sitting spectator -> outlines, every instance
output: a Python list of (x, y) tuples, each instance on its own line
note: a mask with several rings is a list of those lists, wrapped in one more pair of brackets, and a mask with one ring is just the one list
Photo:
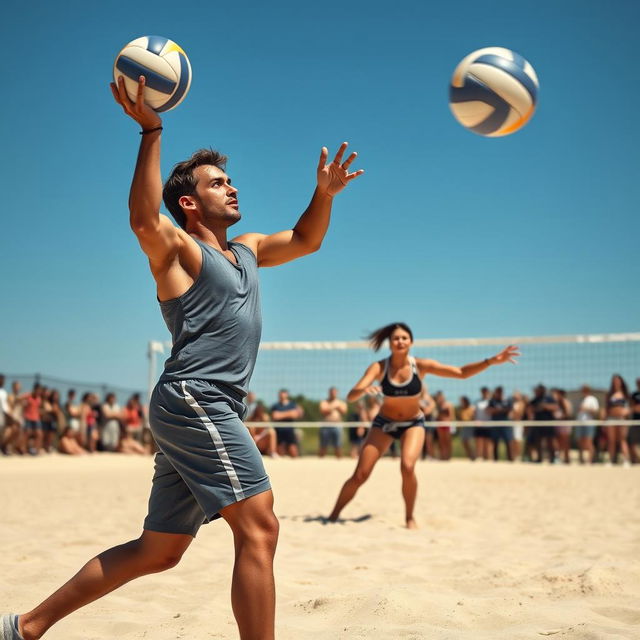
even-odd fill
[(67, 393), (67, 398), (64, 404), (63, 411), (67, 424), (72, 430), (72, 432), (78, 443), (82, 446), (83, 440), (81, 431), (80, 410), (80, 406), (76, 402), (76, 393), (75, 389), (69, 389)]
[(136, 439), (135, 435), (139, 435), (140, 439), (142, 437), (142, 433), (136, 434), (128, 431), (123, 422), (121, 425), (120, 435), (116, 451), (125, 454), (131, 454), (146, 455), (149, 453), (148, 448), (144, 446), (140, 440)]
[(60, 436), (58, 443), (58, 451), (63, 454), (72, 455), (82, 455), (86, 453), (85, 449), (78, 443), (77, 434), (70, 425), (67, 425)]
[[(277, 448), (277, 436), (275, 430), (266, 424), (265, 426), (256, 427), (254, 426), (248, 427), (250, 433), (260, 453), (272, 457), (278, 457)], [(268, 423), (270, 418), (268, 413), (262, 404), (255, 402), (253, 412), (249, 417), (247, 421), (253, 423)]]

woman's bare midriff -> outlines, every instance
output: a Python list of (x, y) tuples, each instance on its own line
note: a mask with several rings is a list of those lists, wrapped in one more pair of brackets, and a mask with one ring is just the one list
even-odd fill
[(381, 415), (393, 421), (408, 421), (420, 415), (421, 411), (419, 398), (401, 398), (385, 398), (380, 411)]

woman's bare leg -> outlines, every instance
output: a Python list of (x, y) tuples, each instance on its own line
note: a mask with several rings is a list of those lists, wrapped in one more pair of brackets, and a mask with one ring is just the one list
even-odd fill
[(329, 521), (336, 522), (343, 508), (352, 500), (360, 486), (368, 479), (374, 466), (382, 455), (386, 452), (393, 441), (392, 437), (386, 434), (380, 428), (371, 428), (361, 450), (354, 474), (344, 483), (335, 505), (329, 517)]

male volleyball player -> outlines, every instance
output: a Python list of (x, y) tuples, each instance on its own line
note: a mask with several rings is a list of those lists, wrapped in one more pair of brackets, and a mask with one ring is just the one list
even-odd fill
[[(342, 159), (348, 143), (342, 143), (333, 161), (327, 164), (328, 150), (323, 147), (317, 171), (317, 186), (310, 203), (293, 229), (269, 235), (249, 233), (227, 240), (228, 228), (240, 220), (238, 193), (225, 172), (225, 157), (212, 150), (201, 150), (175, 167), (163, 189), (160, 170), (161, 118), (143, 102), (144, 78), (140, 78), (135, 103), (128, 98), (122, 81), (111, 87), (116, 101), (141, 127), (142, 138), (129, 198), (130, 224), (150, 262), (161, 310), (173, 337), (173, 349), (151, 400), (149, 419), (159, 450), (144, 530), (140, 538), (106, 551), (89, 561), (73, 578), (33, 610), (19, 616), (4, 616), (1, 621), (0, 640), (39, 639), (56, 621), (135, 578), (175, 566), (203, 523), (222, 516), (232, 529), (235, 543), (235, 562), (231, 590), (233, 610), (242, 640), (268, 640), (274, 637), (275, 592), (272, 565), (278, 532), (271, 489), (259, 452), (241, 419), (246, 411), (243, 401), (256, 358), (261, 332), (261, 318), (257, 267), (279, 265), (318, 250), (328, 228), (333, 197), (364, 171), (348, 171), (357, 154)], [(159, 211), (162, 198), (179, 225), (178, 229)]]

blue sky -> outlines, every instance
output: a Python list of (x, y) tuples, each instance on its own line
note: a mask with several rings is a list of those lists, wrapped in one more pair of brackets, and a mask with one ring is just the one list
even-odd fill
[[(108, 88), (114, 56), (125, 43), (140, 35), (157, 34), (172, 38), (186, 50), (195, 73), (190, 94), (176, 110), (164, 115), (163, 171), (201, 146), (216, 147), (230, 156), (228, 171), (238, 187), (243, 219), (233, 232), (270, 232), (293, 226), (312, 194), (319, 148), (349, 141), (366, 173), (335, 200), (333, 222), (321, 251), (298, 262), (262, 272), (265, 340), (352, 340), (389, 321), (407, 321), (419, 337), (525, 335), (633, 331), (640, 326), (639, 266), (640, 210), (637, 38), (640, 4), (631, 1), (601, 2), (586, 0), (503, 2), (356, 2), (188, 3), (87, 3), (65, 2), (12, 3), (4, 9), (0, 32), (5, 50), (1, 62), (5, 87), (0, 125), (2, 147), (0, 179), (4, 200), (0, 255), (4, 301), (0, 322), (0, 370), (12, 373), (36, 372), (135, 387), (146, 386), (146, 342), (167, 339), (146, 261), (128, 227), (127, 196), (139, 139), (137, 126), (114, 104)], [(449, 114), (447, 95), (449, 78), (460, 58), (483, 46), (503, 46), (521, 53), (535, 68), (541, 83), (538, 111), (525, 129), (504, 139), (486, 139), (465, 131)]]

